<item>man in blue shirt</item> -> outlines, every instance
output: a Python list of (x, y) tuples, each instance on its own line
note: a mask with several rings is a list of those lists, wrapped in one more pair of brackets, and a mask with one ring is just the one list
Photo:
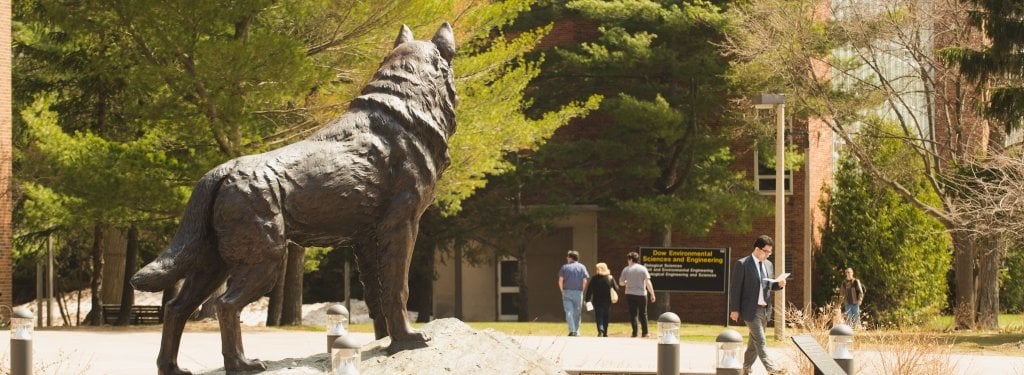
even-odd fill
[(583, 292), (586, 288), (589, 275), (585, 266), (578, 262), (579, 258), (579, 253), (573, 249), (567, 252), (567, 263), (561, 267), (559, 272), (558, 285), (562, 295), (563, 304), (569, 331), (569, 336), (578, 336), (582, 315), (582, 310)]

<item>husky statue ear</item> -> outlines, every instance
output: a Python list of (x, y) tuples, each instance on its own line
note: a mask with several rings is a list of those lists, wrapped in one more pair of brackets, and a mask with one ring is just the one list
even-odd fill
[(444, 59), (451, 63), (452, 60), (455, 54), (455, 45), (452, 27), (448, 22), (444, 22), (438, 30), (431, 40), (435, 45)]
[(414, 40), (412, 32), (407, 26), (403, 24), (400, 30), (399, 34), (394, 43), (394, 48), (401, 44)]

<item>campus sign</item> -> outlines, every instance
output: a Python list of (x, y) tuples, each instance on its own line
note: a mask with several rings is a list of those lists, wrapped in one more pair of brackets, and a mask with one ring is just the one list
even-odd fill
[(726, 248), (655, 247), (639, 247), (640, 263), (647, 267), (653, 284), (656, 290), (674, 292), (709, 292), (722, 293), (726, 292), (730, 249)]

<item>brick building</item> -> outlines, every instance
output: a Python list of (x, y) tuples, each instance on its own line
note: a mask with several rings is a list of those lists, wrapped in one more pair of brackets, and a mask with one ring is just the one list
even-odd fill
[[(580, 251), (582, 261), (592, 273), (595, 262), (606, 262), (616, 277), (626, 264), (625, 257), (628, 252), (650, 244), (647, 232), (623, 237), (622, 219), (613, 213), (594, 206), (581, 206), (557, 225), (559, 229), (528, 247), (530, 320), (559, 321), (565, 319), (556, 285), (558, 268), (565, 262), (565, 250), (572, 249)], [(824, 187), (831, 182), (835, 157), (833, 133), (823, 121), (788, 118), (787, 122), (792, 140), (807, 157), (804, 165), (788, 174), (786, 201), (786, 268), (793, 274), (786, 289), (787, 303), (802, 307), (810, 304), (813, 256), (820, 246), (820, 231), (825, 219), (820, 204)], [(512, 304), (519, 289), (515, 284), (516, 261), (512, 259), (497, 260), (491, 264), (476, 266), (450, 259), (440, 259), (435, 273), (440, 275), (434, 286), (434, 313), (438, 318), (454, 316), (469, 321), (514, 320), (517, 312)], [(731, 248), (730, 264), (750, 253), (754, 239), (761, 234), (775, 235), (774, 215), (756, 219), (750, 232), (736, 233), (717, 227), (704, 237), (687, 237), (675, 232), (672, 236), (672, 246)], [(674, 292), (670, 296), (670, 309), (681, 317), (684, 322), (705, 323), (723, 323), (727, 314), (725, 293), (696, 293)], [(752, 145), (736, 144), (732, 150), (750, 150), (737, 156), (733, 168), (744, 173), (759, 186), (764, 199), (771, 205), (774, 201), (774, 170), (759, 167)], [(595, 24), (579, 19), (561, 19), (543, 42), (541, 48), (592, 40), (599, 35)], [(569, 138), (602, 126), (591, 126), (608, 120), (598, 113), (559, 129), (555, 136)], [(623, 321), (629, 316), (624, 302), (612, 307), (612, 321)], [(585, 320), (593, 314), (584, 314)]]
[[(11, 1), (0, 1), (0, 306), (12, 306), (12, 229), (11, 225), (12, 199), (12, 98), (11, 73), (12, 64), (11, 47), (11, 26), (12, 6)], [(0, 320), (7, 321), (7, 309), (0, 309)]]

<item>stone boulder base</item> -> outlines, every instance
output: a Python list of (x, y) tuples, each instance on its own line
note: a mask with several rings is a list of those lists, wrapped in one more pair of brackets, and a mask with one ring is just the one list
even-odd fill
[[(524, 348), (513, 338), (493, 330), (475, 330), (457, 319), (448, 318), (432, 321), (419, 329), (431, 338), (426, 348), (403, 351), (389, 357), (384, 349), (390, 344), (390, 339), (386, 338), (372, 342), (363, 347), (361, 370), (362, 375), (433, 374), (506, 374), (511, 375), (527, 374), (532, 375), (567, 374), (554, 363), (533, 350)], [(306, 358), (292, 358), (279, 361), (267, 362), (268, 370), (262, 374), (288, 375), (309, 374), (323, 374), (329, 370), (330, 362), (325, 353), (319, 353)], [(205, 373), (209, 375), (224, 374), (223, 369)]]

